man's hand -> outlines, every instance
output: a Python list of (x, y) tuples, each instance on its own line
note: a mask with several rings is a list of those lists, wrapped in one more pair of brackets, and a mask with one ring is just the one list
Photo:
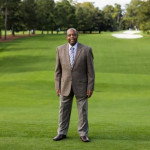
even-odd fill
[(92, 95), (93, 91), (89, 90), (87, 90), (87, 95), (89, 99)]
[(58, 89), (56, 90), (57, 96), (60, 96), (60, 89)]

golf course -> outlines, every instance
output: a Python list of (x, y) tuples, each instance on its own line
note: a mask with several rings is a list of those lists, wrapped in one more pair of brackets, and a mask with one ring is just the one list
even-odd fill
[(59, 108), (59, 99), (56, 94), (54, 84), (55, 59), (56, 55), (56, 47), (67, 42), (64, 34), (42, 35), (38, 35), (31, 37), (20, 38), (9, 42), (0, 43), (0, 150), (149, 150), (150, 148), (150, 36), (146, 34), (143, 34), (143, 38), (135, 39), (121, 39), (113, 37), (111, 32), (103, 32), (100, 34), (79, 34), (79, 42), (92, 48), (94, 56), (95, 76), (95, 89), (92, 96), (88, 101), (89, 138), (92, 141), (88, 143), (84, 143), (80, 140), (77, 129), (78, 123), (78, 116), (76, 100), (74, 98), (69, 131), (66, 139), (57, 142), (53, 140), (57, 133)]

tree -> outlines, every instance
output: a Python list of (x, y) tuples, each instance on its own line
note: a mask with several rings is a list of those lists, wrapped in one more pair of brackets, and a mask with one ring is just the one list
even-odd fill
[(61, 1), (56, 3), (55, 12), (55, 22), (56, 26), (54, 26), (58, 29), (59, 27), (61, 30), (65, 30), (70, 27), (75, 27), (76, 21), (75, 11), (75, 7), (68, 2), (70, 1), (64, 0)]
[(100, 34), (102, 30), (103, 32), (105, 30), (105, 26), (104, 22), (105, 24), (104, 19), (104, 13), (100, 10), (98, 8), (95, 10), (94, 23), (93, 21), (94, 26), (94, 30), (97, 31), (99, 31)]
[(114, 12), (113, 15), (112, 15), (115, 22), (115, 26), (116, 30), (120, 30), (121, 25), (121, 21), (123, 14), (122, 16), (122, 12), (121, 5), (116, 3), (114, 8)]
[(54, 0), (38, 0), (37, 3), (37, 11), (36, 9), (38, 29), (42, 30), (42, 34), (43, 34), (43, 31), (46, 30), (47, 30), (47, 33), (50, 29), (52, 32), (53, 33), (55, 23), (54, 25), (54, 9), (55, 5)]
[(1, 40), (2, 33), (2, 29), (4, 26), (4, 0), (1, 0), (0, 3), (0, 38)]
[(132, 0), (130, 4), (127, 5), (126, 12), (124, 15), (123, 19), (125, 23), (125, 28), (128, 29), (126, 28), (130, 28), (134, 29), (135, 27), (138, 28), (140, 27), (139, 16), (139, 12), (141, 8), (141, 0)]
[(35, 32), (37, 21), (36, 11), (37, 7), (35, 1), (36, 0), (24, 0), (22, 3), (22, 12), (25, 14), (23, 14), (25, 23), (25, 27), (26, 25), (28, 32), (29, 30), (29, 36), (30, 34), (31, 30), (34, 35)]
[(5, 16), (5, 22), (4, 26), (5, 30), (5, 41), (7, 38), (7, 17), (8, 13), (7, 15), (8, 11), (8, 4), (7, 0), (5, 0), (4, 9), (5, 7), (5, 14), (4, 12)]
[(96, 16), (97, 10), (98, 9), (94, 7), (93, 3), (89, 2), (86, 2), (82, 3), (77, 3), (76, 6), (76, 14), (77, 24), (77, 28), (79, 31), (83, 31), (85, 34), (85, 31), (90, 31), (90, 33), (95, 29), (94, 24)]
[(21, 26), (20, 20), (21, 22), (20, 8), (21, 0), (9, 0), (8, 3), (8, 21), (7, 26), (9, 27), (6, 27), (12, 31), (12, 35), (15, 35), (15, 32), (18, 32), (20, 29), (20, 24)]
[(145, 32), (150, 33), (149, 30), (150, 32), (150, 0), (145, 0), (147, 1), (142, 1), (141, 4), (141, 8), (139, 12), (139, 16), (140, 28), (141, 29)]
[(55, 4), (54, 0), (47, 0), (46, 5), (48, 6), (44, 9), (46, 9), (47, 15), (47, 22), (46, 27), (47, 33), (50, 29), (52, 34), (53, 34), (53, 31), (55, 27), (54, 12)]
[(37, 21), (37, 28), (40, 30), (42, 30), (42, 35), (43, 33), (46, 28), (45, 25), (46, 27), (47, 19), (46, 21), (47, 17), (46, 19), (46, 13), (45, 9), (46, 5), (46, 0), (38, 0), (37, 3), (37, 10), (36, 11), (38, 23)]
[(110, 5), (106, 5), (103, 10), (104, 15), (105, 27), (105, 31), (110, 30), (108, 31), (112, 31), (116, 29), (115, 25), (115, 21), (113, 17), (114, 11), (114, 7)]
[(132, 0), (130, 4), (127, 7), (126, 12), (123, 18), (123, 23), (124, 21), (125, 28), (133, 28), (140, 29), (144, 31), (147, 31), (147, 33), (150, 29), (150, 0)]

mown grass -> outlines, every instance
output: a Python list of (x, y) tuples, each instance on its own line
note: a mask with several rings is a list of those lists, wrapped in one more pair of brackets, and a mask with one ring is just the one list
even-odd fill
[(150, 146), (150, 100), (150, 65), (149, 36), (143, 36), (145, 38), (128, 40), (126, 39), (117, 39), (111, 36), (111, 33), (103, 33), (101, 34), (88, 34), (79, 36), (79, 41), (84, 44), (91, 46), (93, 48), (96, 76), (95, 91), (92, 98), (89, 99), (89, 121), (90, 129), (89, 133), (90, 143), (84, 143), (80, 141), (77, 131), (78, 118), (77, 113), (76, 102), (74, 101), (68, 137), (67, 139), (59, 142), (55, 142), (51, 139), (57, 134), (59, 100), (55, 93), (54, 86), (54, 73), (56, 48), (57, 46), (66, 42), (65, 35), (39, 35), (35, 37), (30, 37), (16, 40), (6, 43), (0, 43), (0, 150), (7, 150), (57, 150), (61, 149), (72, 150), (80, 149), (84, 150), (88, 149), (99, 150), (148, 150)]

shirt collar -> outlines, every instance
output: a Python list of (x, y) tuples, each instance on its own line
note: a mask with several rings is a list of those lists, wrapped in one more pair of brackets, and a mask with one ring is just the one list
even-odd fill
[(73, 48), (77, 49), (78, 42), (73, 46), (68, 43), (69, 45), (69, 51), (71, 47), (75, 47)]

